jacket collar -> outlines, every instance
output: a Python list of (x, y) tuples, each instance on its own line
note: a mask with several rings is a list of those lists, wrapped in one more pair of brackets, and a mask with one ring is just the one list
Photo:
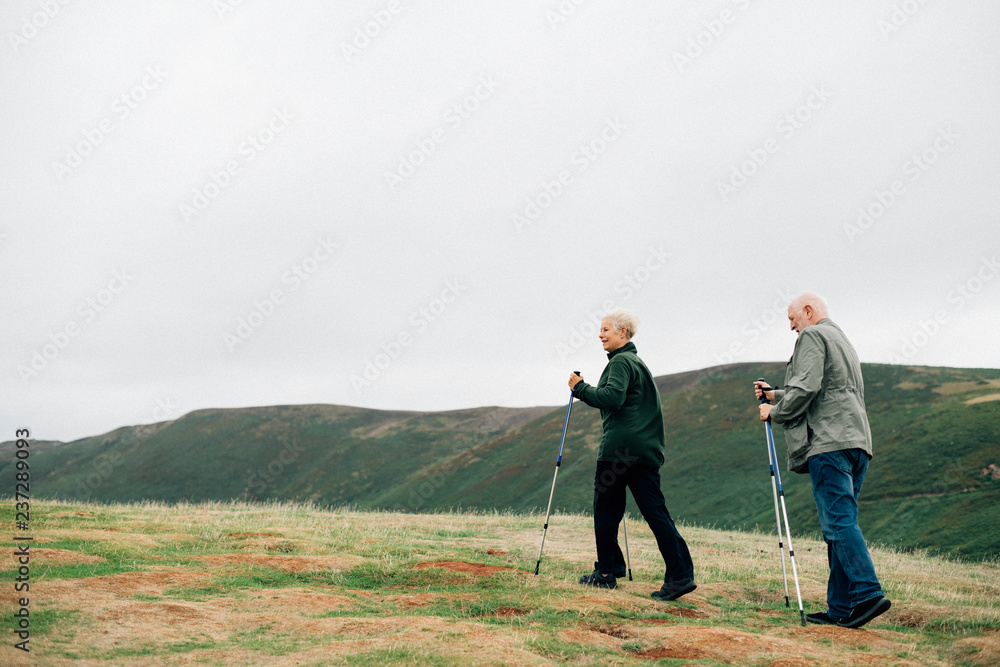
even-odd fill
[(624, 345), (617, 349), (607, 355), (609, 360), (619, 353), (624, 352), (630, 352), (637, 355), (635, 344), (630, 341)]

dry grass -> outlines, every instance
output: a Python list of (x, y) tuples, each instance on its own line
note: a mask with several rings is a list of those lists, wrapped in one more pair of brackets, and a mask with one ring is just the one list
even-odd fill
[[(613, 591), (582, 588), (576, 581), (594, 560), (590, 518), (556, 514), (550, 521), (540, 577), (532, 576), (542, 521), (539, 516), (498, 513), (407, 514), (329, 510), (310, 505), (221, 503), (196, 504), (71, 505), (37, 502), (32, 507), (31, 655), (27, 657), (10, 642), (15, 573), (7, 563), (0, 592), (0, 611), (7, 624), (0, 650), (0, 665), (148, 665), (155, 664), (267, 665), (416, 664), (447, 665), (643, 665), (662, 660), (714, 665), (987, 665), (1000, 663), (1000, 567), (997, 562), (972, 564), (878, 548), (872, 554), (894, 608), (862, 630), (798, 625), (794, 586), (790, 583), (793, 609), (786, 609), (775, 535), (681, 527), (695, 560), (699, 589), (679, 601), (665, 604), (651, 598), (663, 566), (648, 528), (633, 519), (629, 533), (634, 581), (624, 581)], [(795, 539), (797, 565), (806, 612), (825, 608), (826, 550), (820, 542)], [(0, 523), (11, 529), (10, 502), (0, 500)]]

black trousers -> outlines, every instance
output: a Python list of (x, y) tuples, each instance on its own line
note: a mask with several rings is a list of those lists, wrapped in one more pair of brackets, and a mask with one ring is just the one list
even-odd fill
[(598, 461), (595, 477), (594, 521), (598, 560), (597, 570), (621, 576), (626, 573), (626, 563), (618, 541), (619, 525), (624, 515), (626, 503), (626, 487), (630, 490), (642, 515), (651, 529), (665, 563), (665, 581), (676, 581), (693, 579), (693, 563), (686, 543), (679, 533), (667, 510), (660, 486), (659, 468), (651, 466), (602, 461)]

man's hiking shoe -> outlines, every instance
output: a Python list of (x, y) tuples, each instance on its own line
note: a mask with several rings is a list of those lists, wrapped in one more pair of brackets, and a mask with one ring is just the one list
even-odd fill
[(697, 587), (693, 579), (665, 581), (660, 590), (652, 593), (652, 597), (665, 601), (674, 600), (695, 590)]
[(615, 574), (603, 573), (596, 569), (589, 575), (581, 576), (580, 583), (586, 585), (602, 588), (614, 589), (617, 585)]
[(827, 612), (819, 612), (806, 615), (806, 620), (810, 623), (826, 625), (837, 625), (838, 621), (830, 616)]
[(891, 603), (889, 599), (883, 596), (880, 596), (861, 603), (852, 609), (850, 614), (847, 619), (838, 622), (838, 626), (849, 628), (859, 628), (866, 624), (878, 616), (885, 612), (891, 607)]

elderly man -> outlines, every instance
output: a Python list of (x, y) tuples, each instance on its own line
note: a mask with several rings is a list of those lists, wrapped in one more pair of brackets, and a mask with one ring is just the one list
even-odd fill
[(791, 329), (798, 333), (793, 355), (787, 366), (784, 388), (772, 390), (759, 382), (754, 383), (757, 399), (763, 394), (775, 403), (760, 405), (760, 419), (782, 425), (785, 430), (789, 470), (809, 474), (824, 539), (827, 544), (830, 570), (827, 595), (828, 611), (806, 615), (809, 622), (858, 628), (888, 610), (892, 604), (884, 595), (858, 522), (858, 499), (872, 454), (872, 440), (864, 402), (864, 387), (858, 355), (840, 328), (829, 319), (825, 302), (814, 293), (806, 292), (794, 298), (787, 309)]

